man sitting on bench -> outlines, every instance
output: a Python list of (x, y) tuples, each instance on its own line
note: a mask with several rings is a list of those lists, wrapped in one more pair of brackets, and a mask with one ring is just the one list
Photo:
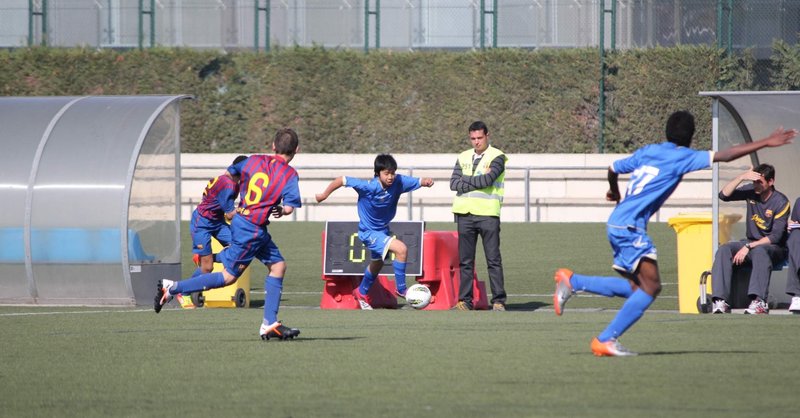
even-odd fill
[(789, 236), (787, 241), (787, 245), (789, 254), (788, 259), (788, 265), (786, 291), (788, 295), (792, 296), (789, 311), (795, 314), (800, 314), (800, 277), (798, 273), (800, 269), (800, 198), (797, 198), (788, 223)]
[[(749, 307), (745, 310), (745, 314), (768, 314), (769, 310), (766, 300), (772, 268), (783, 263), (787, 255), (785, 244), (787, 237), (787, 224), (790, 213), (790, 206), (788, 198), (774, 188), (775, 168), (767, 163), (760, 165), (739, 175), (723, 187), (718, 196), (723, 202), (745, 200), (747, 204), (746, 229), (746, 240), (728, 242), (719, 247), (714, 258), (712, 270), (712, 310), (714, 314), (730, 313), (730, 306), (727, 302), (730, 298), (733, 276), (733, 268), (737, 266), (750, 265), (752, 269), (748, 289), (750, 301)], [(753, 182), (739, 187), (740, 183), (747, 181)]]

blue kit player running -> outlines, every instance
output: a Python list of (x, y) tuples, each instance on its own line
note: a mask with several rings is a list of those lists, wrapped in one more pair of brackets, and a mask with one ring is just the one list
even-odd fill
[[(561, 315), (568, 299), (576, 292), (588, 292), (606, 296), (619, 296), (627, 299), (614, 319), (591, 343), (591, 350), (597, 356), (626, 356), (637, 355), (621, 345), (617, 340), (627, 329), (637, 322), (661, 291), (661, 284), (656, 258), (656, 248), (647, 233), (648, 219), (657, 211), (679, 184), (684, 174), (710, 167), (713, 162), (730, 161), (765, 147), (775, 147), (789, 144), (798, 131), (778, 128), (767, 137), (758, 141), (738, 145), (719, 152), (693, 150), (689, 148), (695, 129), (694, 116), (686, 111), (672, 113), (666, 124), (666, 142), (644, 146), (629, 157), (614, 162), (608, 171), (609, 190), (605, 199), (618, 203), (607, 222), (607, 235), (614, 254), (613, 268), (625, 278), (609, 277), (598, 277), (575, 274), (569, 269), (558, 269), (555, 274), (556, 289), (554, 296), (554, 307), (557, 315)], [(618, 174), (632, 173), (627, 188), (625, 199), (620, 202)]]
[(395, 215), (400, 195), (423, 187), (431, 187), (434, 182), (430, 177), (421, 179), (396, 174), (397, 164), (392, 155), (382, 154), (377, 156), (374, 162), (374, 179), (366, 180), (344, 176), (335, 178), (322, 193), (316, 194), (316, 202), (321, 202), (328, 198), (332, 192), (343, 186), (353, 188), (358, 194), (357, 208), (359, 217), (359, 238), (371, 253), (371, 262), (367, 267), (360, 285), (353, 293), (362, 310), (372, 310), (367, 294), (384, 264), (384, 259), (389, 251), (394, 253), (395, 259), (392, 263), (395, 275), (396, 296), (405, 297), (406, 288), (405, 273), (407, 257), (407, 245), (390, 235), (389, 224)]
[(298, 150), (299, 138), (293, 129), (280, 129), (275, 136), (273, 146), (274, 155), (254, 155), (230, 167), (230, 173), (241, 175), (240, 205), (231, 222), (232, 237), (230, 246), (217, 256), (224, 267), (224, 271), (203, 274), (181, 281), (161, 280), (159, 284), (154, 306), (156, 313), (177, 294), (194, 292), (223, 287), (234, 283), (255, 257), (268, 267), (269, 273), (265, 279), (264, 318), (259, 332), (262, 339), (267, 340), (271, 338), (291, 339), (300, 334), (300, 330), (284, 326), (277, 319), (286, 265), (283, 257), (267, 229), (270, 215), (276, 218), (288, 215), (301, 206), (297, 172), (289, 164)]
[[(232, 219), (236, 209), (235, 200), (239, 192), (239, 176), (227, 171), (223, 174), (210, 180), (204, 190), (201, 202), (193, 212), (190, 224), (190, 230), (192, 238), (194, 259), (198, 267), (193, 276), (213, 271), (214, 257), (212, 253), (211, 238), (213, 237), (224, 247), (228, 246), (231, 240), (231, 234), (228, 222)], [(233, 160), (232, 165), (235, 165), (245, 160), (248, 156), (240, 155)]]

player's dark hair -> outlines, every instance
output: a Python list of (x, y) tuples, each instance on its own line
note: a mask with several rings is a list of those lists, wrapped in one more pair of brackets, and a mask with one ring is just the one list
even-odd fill
[(278, 130), (274, 139), (274, 145), (276, 154), (282, 155), (293, 156), (298, 148), (299, 140), (297, 133), (292, 128), (283, 128)]
[(690, 147), (695, 130), (695, 124), (694, 117), (689, 111), (678, 111), (670, 115), (666, 124), (666, 137), (668, 141), (680, 146)]
[(238, 155), (233, 161), (231, 165), (234, 165), (239, 163), (242, 161), (243, 161), (249, 157), (245, 155)]
[(395, 159), (389, 154), (380, 154), (375, 158), (374, 165), (374, 172), (375, 176), (379, 176), (379, 173), (384, 170), (388, 170), (394, 172), (397, 168), (397, 164)]
[(480, 121), (476, 121), (471, 124), (470, 125), (468, 131), (470, 132), (482, 130), (484, 134), (488, 134), (488, 128), (486, 124), (484, 122)]
[(771, 164), (762, 163), (753, 169), (753, 171), (758, 173), (762, 175), (766, 181), (774, 180), (775, 176), (775, 169)]

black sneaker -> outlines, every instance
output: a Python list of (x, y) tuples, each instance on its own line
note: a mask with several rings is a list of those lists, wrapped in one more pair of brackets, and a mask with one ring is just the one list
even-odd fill
[(464, 301), (458, 301), (456, 305), (451, 308), (451, 310), (469, 311), (473, 309), (471, 305)]
[(290, 328), (285, 326), (279, 321), (269, 326), (262, 324), (260, 330), (260, 337), (264, 340), (270, 340), (271, 338), (275, 338), (282, 340), (292, 339), (300, 334), (300, 330), (295, 328)]

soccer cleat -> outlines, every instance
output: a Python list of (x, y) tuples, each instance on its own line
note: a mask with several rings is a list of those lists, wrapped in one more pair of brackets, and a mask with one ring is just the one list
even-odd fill
[(556, 315), (561, 316), (563, 313), (564, 306), (569, 299), (574, 293), (570, 283), (570, 279), (574, 273), (570, 270), (565, 268), (562, 268), (557, 270), (554, 276), (554, 280), (556, 284), (554, 295), (553, 294), (554, 307)]
[(200, 255), (198, 254), (194, 254), (192, 260), (196, 267), (199, 267), (200, 265)]
[(725, 300), (721, 299), (713, 300), (712, 314), (722, 314), (731, 313), (731, 307), (727, 304)]
[(162, 310), (163, 306), (167, 304), (174, 297), (169, 293), (169, 289), (173, 286), (175, 282), (171, 280), (164, 279), (158, 281), (157, 288), (157, 293), (154, 299), (154, 309), (157, 314)]
[(746, 314), (752, 314), (756, 315), (763, 314), (768, 314), (769, 310), (768, 305), (762, 299), (757, 298), (752, 300), (748, 308), (743, 312)]
[(406, 294), (407, 290), (402, 292), (401, 292), (398, 290), (395, 291), (395, 296), (400, 297), (398, 298), (406, 299)]
[(791, 313), (798, 314), (800, 314), (800, 296), (793, 296), (791, 300), (791, 303), (788, 309)]
[(639, 354), (631, 351), (630, 351), (619, 343), (616, 339), (612, 339), (606, 342), (601, 342), (595, 337), (591, 343), (591, 349), (594, 355), (600, 357), (608, 356), (610, 357), (635, 356)]
[(357, 288), (353, 290), (353, 295), (356, 300), (359, 304), (360, 309), (363, 310), (371, 310), (373, 309), (369, 302), (369, 300), (368, 296), (364, 295), (361, 294), (359, 289)]
[(492, 310), (495, 311), (499, 311), (503, 312), (506, 311), (506, 307), (504, 303), (499, 302), (495, 302), (494, 304), (493, 302)]
[(196, 308), (195, 304), (194, 304), (192, 299), (190, 295), (184, 296), (185, 295), (179, 293), (174, 296), (175, 298), (183, 309), (192, 309)]
[(295, 328), (290, 328), (285, 326), (279, 321), (269, 325), (262, 324), (260, 328), (260, 335), (261, 339), (266, 341), (272, 338), (276, 338), (280, 340), (285, 340), (292, 339), (300, 334), (300, 330)]

